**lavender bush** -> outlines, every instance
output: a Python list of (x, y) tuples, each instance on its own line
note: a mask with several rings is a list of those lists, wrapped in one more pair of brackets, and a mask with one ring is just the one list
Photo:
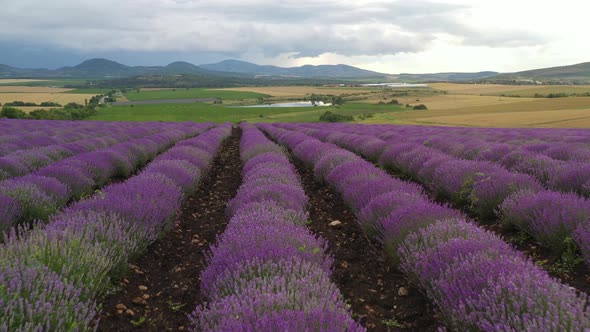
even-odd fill
[(579, 224), (590, 224), (590, 201), (576, 195), (546, 190), (540, 192), (522, 191), (515, 194), (506, 199), (500, 208), (503, 222), (509, 226), (514, 226), (530, 234), (546, 246), (559, 253), (563, 252), (566, 248), (566, 240), (572, 236)]
[[(382, 240), (388, 253), (413, 282), (419, 285), (441, 310), (445, 323), (451, 330), (468, 331), (524, 331), (583, 331), (590, 328), (590, 312), (587, 306), (587, 295), (580, 294), (554, 279), (496, 236), (464, 220), (457, 211), (431, 203), (425, 197), (414, 191), (396, 191), (387, 176), (380, 181), (372, 181), (376, 194), (372, 200), (360, 199), (364, 206), (355, 212), (360, 223), (371, 223), (381, 230), (375, 235)], [(439, 171), (439, 167), (453, 159), (446, 157), (439, 158), (437, 153), (431, 154), (436, 162), (427, 167), (428, 158), (408, 155), (412, 145), (408, 145), (397, 153), (386, 156), (396, 156), (394, 167), (423, 164), (422, 171), (426, 168), (440, 173), (429, 178), (434, 182), (439, 181), (440, 188), (450, 195), (464, 195), (460, 192), (468, 188), (468, 198), (473, 200), (474, 194), (490, 193), (485, 200), (500, 201), (498, 197), (512, 194), (492, 186), (484, 186), (485, 172), (493, 174), (497, 168), (494, 164), (465, 161), (456, 164), (460, 177), (467, 169), (472, 176), (457, 180)], [(298, 132), (290, 132), (280, 127), (293, 127), (297, 125), (279, 125), (261, 124), (261, 128), (290, 148), (296, 156), (309, 162), (317, 159), (304, 156), (306, 151), (318, 151), (312, 145), (313, 140)], [(353, 184), (357, 182), (330, 174), (328, 183), (354, 201), (353, 190), (339, 183)], [(535, 180), (515, 174), (510, 180), (516, 183), (513, 190), (518, 191), (520, 180), (525, 191), (535, 193), (540, 189)], [(588, 238), (590, 233), (586, 228), (580, 227), (576, 232), (576, 239)], [(342, 161), (353, 163), (357, 169), (375, 167), (368, 163), (364, 164), (358, 159), (354, 161)], [(335, 148), (315, 140), (315, 144), (328, 153)], [(464, 151), (471, 149), (474, 156), (479, 153), (465, 144)], [(446, 166), (449, 173), (456, 171), (452, 166)], [(376, 173), (366, 172), (368, 180)], [(318, 137), (326, 134), (318, 131)]]
[(207, 267), (201, 274), (201, 290), (211, 301), (197, 307), (189, 317), (195, 331), (340, 331), (344, 330), (359, 331), (365, 330), (353, 320), (337, 288), (330, 280), (332, 258), (327, 253), (327, 245), (325, 241), (312, 235), (304, 226), (308, 216), (305, 210), (307, 198), (293, 167), (280, 148), (268, 140), (261, 132), (251, 125), (242, 124), (242, 140), (240, 149), (243, 162), (243, 182), (235, 198), (228, 203), (227, 212), (231, 219), (225, 231), (211, 248)]
[[(139, 254), (152, 241), (156, 239), (160, 230), (165, 229), (179, 208), (183, 193), (173, 180), (159, 173), (141, 173), (124, 182), (111, 185), (95, 195), (74, 204), (51, 220), (47, 225), (39, 224), (29, 231), (25, 229), (13, 229), (0, 249), (0, 280), (6, 276), (11, 279), (10, 288), (0, 287), (0, 310), (4, 310), (0, 320), (0, 328), (12, 330), (90, 330), (96, 327), (90, 325), (96, 314), (97, 308), (93, 299), (111, 288), (111, 280), (121, 275), (129, 260)], [(229, 135), (231, 127), (223, 125), (196, 137), (216, 151), (223, 139)], [(10, 274), (14, 265), (27, 273)], [(199, 178), (206, 169), (191, 174)], [(46, 279), (40, 279), (36, 271), (40, 271)], [(190, 141), (196, 145), (198, 141)]]

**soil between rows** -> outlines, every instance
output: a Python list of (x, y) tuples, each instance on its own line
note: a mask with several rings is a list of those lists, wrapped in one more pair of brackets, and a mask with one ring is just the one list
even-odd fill
[(103, 311), (100, 318), (99, 331), (176, 331), (188, 329), (187, 315), (198, 305), (206, 300), (200, 293), (200, 273), (206, 266), (206, 254), (209, 247), (224, 230), (227, 223), (225, 212), (225, 205), (228, 200), (234, 197), (241, 182), (241, 162), (239, 156), (240, 128), (234, 128), (230, 137), (224, 141), (211, 167), (194, 193), (186, 199), (170, 231), (157, 241), (148, 247), (147, 252), (131, 265), (129, 273), (122, 279), (121, 290), (103, 299)]
[[(383, 250), (375, 243), (370, 242), (364, 235), (357, 223), (352, 211), (346, 206), (339, 195), (326, 185), (314, 180), (313, 171), (298, 160), (294, 160), (305, 191), (310, 200), (310, 214), (311, 222), (308, 226), (314, 234), (321, 236), (329, 242), (329, 249), (335, 260), (332, 278), (351, 307), (355, 319), (371, 331), (435, 331), (440, 324), (430, 303), (417, 289), (409, 285), (401, 272), (393, 268), (386, 262)], [(407, 296), (398, 293), (403, 286), (408, 292)], [(342, 222), (337, 226), (329, 226), (335, 220)]]

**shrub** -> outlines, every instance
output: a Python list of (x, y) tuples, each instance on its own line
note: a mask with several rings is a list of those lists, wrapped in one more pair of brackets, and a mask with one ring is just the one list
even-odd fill
[(345, 115), (333, 113), (331, 111), (327, 111), (321, 115), (318, 121), (335, 123), (338, 122), (343, 122), (352, 121), (355, 119), (350, 115)]

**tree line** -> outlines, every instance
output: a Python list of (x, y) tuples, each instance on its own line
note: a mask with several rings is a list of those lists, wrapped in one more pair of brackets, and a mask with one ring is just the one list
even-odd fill
[[(38, 109), (27, 113), (13, 106), (30, 106), (17, 103), (5, 103), (0, 111), (0, 118), (21, 119), (44, 120), (82, 120), (90, 117), (96, 114), (99, 107), (104, 107), (105, 105), (101, 103), (102, 98), (106, 102), (114, 101), (113, 95), (115, 91), (112, 91), (108, 93), (94, 96), (87, 101), (84, 105), (72, 102), (65, 105), (61, 108), (53, 108), (48, 110)], [(42, 102), (40, 105), (32, 105), (35, 106), (44, 106)], [(51, 107), (56, 105), (47, 105)]]

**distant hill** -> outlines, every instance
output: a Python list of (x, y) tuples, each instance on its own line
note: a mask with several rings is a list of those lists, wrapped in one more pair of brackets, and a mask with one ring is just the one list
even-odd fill
[(140, 73), (141, 69), (137, 67), (132, 67), (121, 64), (117, 62), (105, 59), (96, 58), (94, 59), (87, 60), (74, 67), (66, 67), (60, 68), (55, 71), (57, 75), (61, 74), (73, 77), (119, 77), (137, 75)]
[(274, 76), (283, 77), (310, 78), (385, 78), (387, 75), (344, 65), (330, 65), (314, 66), (308, 65), (299, 67), (285, 68), (270, 66), (262, 66), (246, 62), (234, 60), (226, 60), (219, 63), (199, 66), (186, 62), (174, 62), (164, 66), (128, 66), (108, 59), (96, 58), (87, 60), (73, 67), (63, 67), (55, 70), (41, 69), (30, 69), (16, 68), (0, 64), (0, 78), (32, 77), (39, 78), (123, 78), (144, 75), (204, 75), (209, 76), (232, 77)]
[(488, 77), (491, 77), (499, 74), (498, 72), (490, 71), (484, 71), (480, 72), (447, 72), (439, 73), (419, 74), (415, 74), (403, 73), (398, 75), (398, 80), (411, 81), (448, 81), (452, 82), (469, 81), (476, 80)]
[[(41, 69), (26, 69), (16, 68), (0, 64), (0, 77), (24, 77), (47, 78), (122, 78), (143, 75), (179, 75), (183, 74), (196, 75), (218, 75), (215, 73), (201, 68), (195, 65), (185, 62), (174, 62), (166, 66), (127, 66), (111, 60), (99, 58), (95, 58), (83, 62), (73, 67), (63, 67), (55, 70)], [(220, 73), (219, 76), (225, 76), (227, 73)]]
[(243, 61), (235, 60), (225, 60), (217, 63), (201, 65), (199, 67), (209, 70), (221, 72), (229, 72), (256, 75), (277, 76), (288, 76), (308, 78), (330, 77), (337, 78), (353, 78), (357, 79), (364, 78), (386, 78), (387, 74), (366, 70), (347, 65), (317, 65), (319, 66), (307, 65), (287, 68), (268, 65), (259, 65)]
[(590, 83), (590, 61), (578, 64), (545, 68), (509, 73), (500, 74), (490, 78), (491, 80), (502, 81), (507, 81), (511, 80), (520, 81), (526, 81), (530, 80), (534, 81), (538, 81), (546, 83), (550, 82), (561, 83)]

